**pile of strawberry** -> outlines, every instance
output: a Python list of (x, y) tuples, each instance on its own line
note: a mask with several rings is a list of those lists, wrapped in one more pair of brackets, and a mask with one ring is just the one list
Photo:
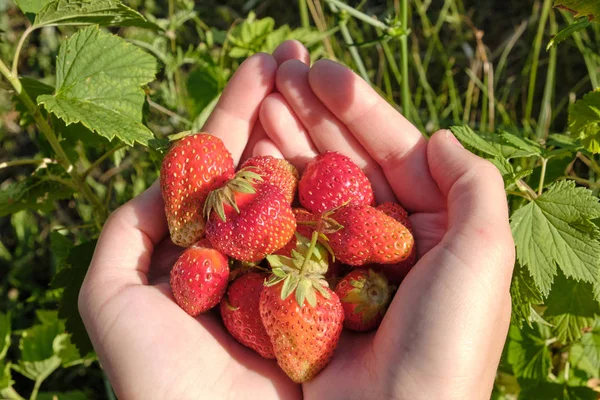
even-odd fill
[(161, 186), (171, 238), (174, 243), (187, 248), (172, 268), (170, 282), (175, 300), (189, 315), (196, 316), (218, 305), (226, 329), (241, 343), (266, 358), (274, 358), (292, 380), (302, 382), (312, 379), (331, 360), (343, 328), (358, 331), (368, 331), (378, 327), (391, 300), (393, 291), (416, 261), (414, 241), (407, 213), (399, 204), (391, 203), (375, 204), (371, 185), (364, 172), (347, 157), (335, 152), (322, 153), (309, 162), (300, 179), (297, 170), (285, 160), (264, 156), (250, 158), (235, 171), (233, 159), (221, 140), (209, 134), (200, 133), (186, 137), (175, 144), (164, 158), (161, 170)]

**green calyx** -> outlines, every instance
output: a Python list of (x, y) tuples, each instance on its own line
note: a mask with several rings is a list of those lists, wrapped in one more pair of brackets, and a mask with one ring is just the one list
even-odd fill
[(281, 292), (281, 300), (287, 299), (295, 291), (295, 299), (302, 308), (306, 300), (311, 307), (316, 307), (316, 294), (317, 290), (323, 297), (329, 299), (330, 295), (326, 288), (328, 288), (328, 284), (323, 275), (327, 271), (328, 265), (327, 249), (317, 243), (318, 234), (315, 230), (310, 241), (302, 235), (297, 234), (299, 244), (297, 248), (300, 252), (296, 250), (292, 250), (292, 257), (288, 257), (279, 255), (268, 255), (267, 259), (272, 268), (272, 274), (265, 284), (267, 286), (273, 286), (283, 281)]
[(349, 282), (354, 287), (341, 300), (346, 303), (358, 304), (352, 313), (357, 314), (362, 313), (362, 318), (363, 322), (368, 322), (377, 316), (377, 314), (384, 314), (391, 300), (391, 289), (388, 284), (387, 280), (383, 274), (378, 274), (369, 268), (368, 278), (354, 279)]
[(252, 194), (257, 192), (253, 184), (264, 180), (261, 175), (252, 171), (253, 167), (247, 167), (237, 172), (235, 176), (222, 187), (214, 190), (209, 193), (204, 204), (203, 213), (205, 220), (208, 220), (212, 211), (216, 212), (222, 221), (226, 222), (226, 218), (224, 210), (224, 204), (229, 204), (237, 213), (241, 213), (235, 199), (235, 192)]

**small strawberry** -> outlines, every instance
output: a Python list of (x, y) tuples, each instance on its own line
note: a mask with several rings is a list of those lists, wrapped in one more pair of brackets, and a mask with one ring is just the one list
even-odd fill
[(286, 198), (290, 204), (293, 202), (296, 191), (298, 180), (298, 172), (296, 168), (285, 159), (278, 159), (271, 156), (255, 156), (245, 161), (239, 169), (253, 167), (252, 171), (258, 174), (262, 177), (264, 183), (269, 183), (281, 189), (284, 193)]
[[(367, 266), (378, 272), (383, 273), (391, 285), (399, 286), (408, 273), (416, 263), (417, 259), (416, 248), (416, 242), (407, 259), (395, 264), (383, 265), (375, 264)], [(376, 208), (400, 222), (413, 234), (412, 224), (405, 209), (397, 203), (388, 202), (376, 205)]]
[(160, 175), (161, 189), (165, 205), (165, 212), (172, 241), (179, 246), (189, 247), (204, 236), (205, 221), (202, 215), (202, 207), (209, 192), (221, 186), (234, 175), (234, 166), (232, 157), (220, 139), (209, 134), (200, 133), (184, 137), (172, 146), (163, 159)]
[(354, 266), (361, 266), (369, 263), (392, 264), (405, 260), (409, 256), (414, 244), (413, 236), (407, 228), (396, 220), (373, 207), (366, 205), (350, 205), (342, 207), (331, 214), (330, 218), (340, 224), (343, 228), (327, 234), (330, 245), (337, 259), (344, 263)]
[(298, 186), (299, 192), (299, 200), (303, 207), (314, 213), (320, 213), (331, 210), (344, 204), (363, 205), (373, 205), (374, 197), (370, 182), (362, 170), (349, 158), (336, 152), (326, 152), (319, 155), (309, 162), (303, 173)]
[(263, 325), (260, 314), (259, 307), (260, 296), (264, 286), (268, 274), (256, 272), (249, 272), (234, 280), (229, 286), (227, 290), (227, 294), (222, 300), (220, 305), (221, 315), (226, 328), (233, 337), (244, 345), (252, 349), (265, 358), (275, 358), (273, 351), (273, 347)]
[(279, 256), (267, 256), (273, 270), (273, 274), (262, 291), (260, 301), (260, 314), (266, 331), (270, 338), (278, 364), (294, 382), (300, 383), (311, 379), (325, 367), (332, 357), (341, 333), (344, 318), (342, 306), (337, 295), (327, 287), (327, 283), (320, 274), (312, 272), (306, 266), (315, 261), (313, 256), (318, 234), (312, 236), (308, 252), (302, 257), (290, 258)]
[(211, 193), (205, 204), (205, 212), (210, 215), (207, 223), (206, 236), (215, 248), (235, 259), (242, 261), (256, 262), (284, 247), (295, 233), (296, 223), (291, 206), (280, 189), (268, 183), (261, 183), (255, 173), (243, 170), (223, 188)]
[(219, 304), (227, 287), (229, 271), (228, 258), (213, 248), (207, 240), (203, 239), (193, 246), (186, 249), (177, 260), (171, 271), (170, 278), (170, 284), (175, 300), (180, 307), (191, 316), (195, 316), (206, 311)]
[(388, 306), (391, 300), (391, 291), (387, 280), (384, 276), (373, 271), (361, 268), (352, 271), (338, 282), (335, 291), (342, 303), (345, 315), (344, 322), (344, 327), (354, 331), (369, 331), (377, 328), (381, 322)]

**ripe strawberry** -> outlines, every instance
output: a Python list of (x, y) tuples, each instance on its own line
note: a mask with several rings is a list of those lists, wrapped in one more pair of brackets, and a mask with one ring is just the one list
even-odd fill
[(284, 193), (286, 198), (290, 204), (293, 202), (296, 191), (298, 180), (298, 172), (296, 168), (286, 160), (282, 159), (277, 159), (271, 156), (255, 156), (244, 162), (240, 168), (241, 169), (252, 167), (252, 171), (258, 174), (262, 177), (264, 183), (269, 183), (281, 189)]
[(314, 213), (321, 213), (338, 207), (346, 203), (356, 205), (373, 205), (374, 197), (370, 182), (364, 173), (351, 159), (336, 152), (326, 152), (319, 155), (309, 162), (305, 169), (298, 186), (299, 192), (299, 200), (303, 207)]
[(195, 316), (212, 308), (220, 302), (227, 287), (229, 271), (228, 258), (213, 248), (207, 240), (203, 239), (193, 246), (186, 249), (176, 262), (171, 271), (170, 278), (170, 284), (175, 300), (180, 307), (191, 316)]
[[(263, 289), (260, 300), (260, 313), (266, 331), (273, 345), (274, 353), (279, 365), (294, 382), (301, 383), (311, 379), (327, 365), (332, 357), (342, 331), (344, 315), (341, 303), (337, 295), (328, 288), (323, 287), (313, 293), (313, 304), (303, 298), (300, 304), (297, 299), (298, 293), (294, 296), (282, 293), (283, 281), (272, 286), (268, 286)], [(294, 291), (301, 290), (300, 284)]]
[(160, 175), (161, 189), (165, 205), (165, 212), (172, 240), (176, 245), (189, 247), (204, 236), (205, 221), (202, 215), (202, 207), (209, 192), (221, 186), (234, 175), (234, 166), (232, 157), (220, 139), (209, 134), (200, 133), (185, 137), (173, 145), (163, 159)]
[(413, 236), (407, 228), (396, 220), (371, 206), (365, 205), (352, 205), (342, 207), (331, 214), (331, 218), (344, 227), (328, 234), (329, 244), (338, 260), (349, 265), (358, 266), (370, 263), (389, 264), (397, 263), (406, 259), (412, 250), (414, 243)]
[[(417, 260), (416, 247), (416, 242), (407, 259), (395, 264), (383, 265), (375, 264), (367, 266), (374, 270), (383, 273), (391, 285), (399, 286), (402, 281), (415, 264)], [(397, 203), (387, 202), (376, 206), (376, 208), (400, 222), (412, 233), (412, 224), (405, 209)]]
[(223, 188), (215, 192), (211, 193), (205, 204), (205, 208), (210, 215), (207, 223), (206, 236), (215, 248), (235, 259), (242, 261), (255, 262), (261, 260), (268, 254), (272, 254), (287, 244), (295, 232), (296, 223), (291, 206), (280, 189), (270, 184), (256, 182), (256, 174), (246, 172), (240, 173)]
[(398, 221), (408, 229), (412, 234), (412, 223), (408, 217), (408, 213), (400, 204), (391, 202), (383, 202), (385, 203), (378, 204), (375, 208)]
[(259, 307), (259, 302), (261, 293), (264, 287), (264, 283), (269, 274), (254, 272), (249, 272), (234, 280), (229, 286), (227, 290), (227, 294), (222, 300), (220, 305), (221, 315), (226, 328), (233, 337), (244, 345), (252, 349), (265, 358), (275, 358), (273, 351), (273, 347), (263, 325), (260, 314)]
[[(260, 314), (266, 331), (273, 345), (274, 353), (279, 365), (293, 381), (299, 383), (309, 380), (325, 367), (330, 360), (337, 345), (343, 325), (343, 310), (339, 299), (335, 293), (328, 288), (322, 274), (323, 261), (328, 252), (321, 246), (317, 246), (318, 233), (314, 232), (304, 255), (294, 250), (292, 258), (271, 255), (267, 257), (273, 272), (261, 294), (260, 303)], [(298, 239), (302, 243), (302, 236)]]
[(377, 328), (381, 322), (388, 306), (391, 300), (391, 292), (387, 280), (384, 276), (373, 271), (361, 268), (352, 271), (338, 282), (335, 291), (342, 303), (345, 315), (344, 322), (344, 327), (354, 331), (368, 331)]

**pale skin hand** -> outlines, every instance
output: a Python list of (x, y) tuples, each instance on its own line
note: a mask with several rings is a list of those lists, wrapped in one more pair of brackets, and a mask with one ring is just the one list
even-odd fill
[(100, 359), (120, 398), (272, 398), (383, 399), (488, 399), (510, 320), (509, 284), (515, 257), (502, 181), (494, 166), (464, 150), (447, 130), (438, 132), (427, 142), (416, 129), (351, 71), (330, 61), (319, 61), (310, 69), (307, 50), (295, 42), (285, 42), (270, 56), (262, 54), (252, 57), (238, 70), (204, 129), (222, 138), (236, 161), (264, 153), (290, 159), (300, 170), (316, 153), (331, 150), (343, 152), (364, 168), (372, 182), (379, 202), (396, 199), (411, 212), (420, 259), (400, 287), (378, 332), (367, 334), (344, 333), (331, 364), (303, 388), (290, 382), (273, 361), (264, 360), (232, 339), (212, 313), (193, 319), (178, 308), (169, 292), (167, 272), (181, 250), (170, 244), (159, 190), (156, 185), (115, 212), (105, 225), (80, 296), (80, 311)]

